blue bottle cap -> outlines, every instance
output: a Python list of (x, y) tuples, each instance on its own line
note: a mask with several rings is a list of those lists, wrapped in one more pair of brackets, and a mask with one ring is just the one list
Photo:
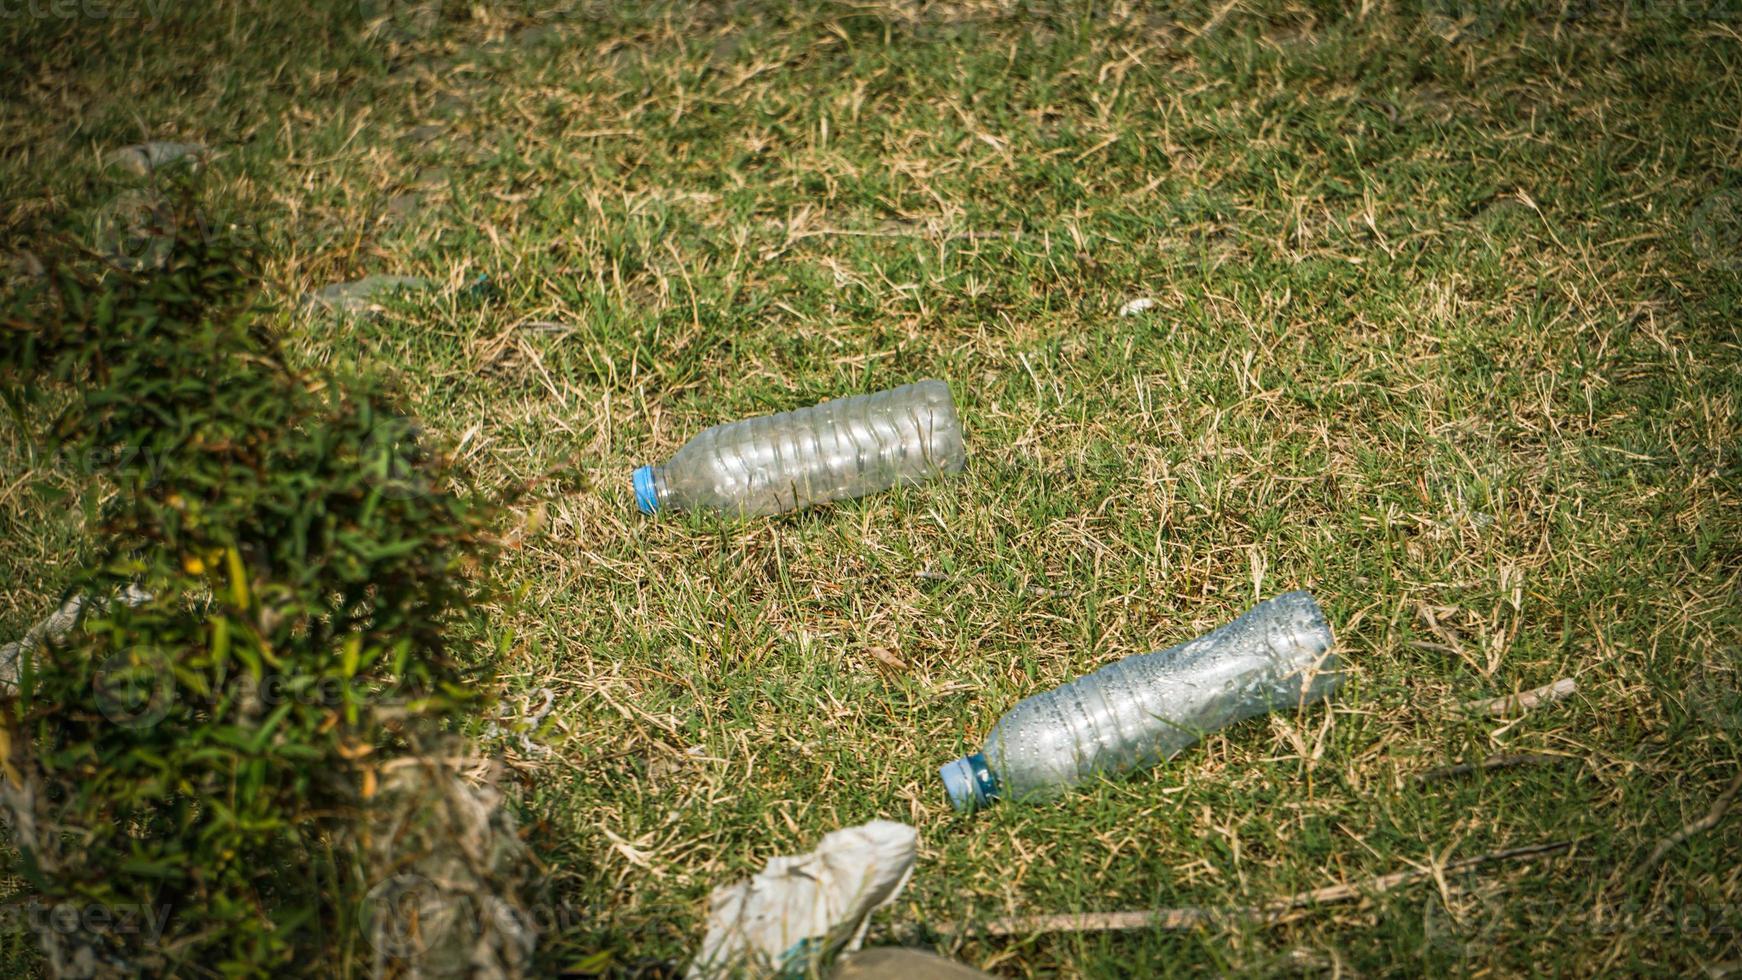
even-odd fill
[(944, 783), (946, 793), (953, 807), (959, 812), (971, 812), (987, 804), (997, 797), (998, 790), (996, 777), (992, 774), (983, 755), (976, 753), (951, 761), (940, 768), (940, 775)]
[(644, 514), (654, 514), (658, 508), (658, 496), (651, 465), (645, 465), (633, 470), (632, 480), (638, 508)]

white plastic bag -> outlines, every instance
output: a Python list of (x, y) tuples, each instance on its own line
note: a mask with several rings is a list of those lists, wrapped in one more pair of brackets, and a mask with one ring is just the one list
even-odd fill
[(707, 935), (687, 974), (693, 980), (743, 976), (808, 975), (838, 952), (856, 950), (862, 943), (872, 912), (894, 900), (909, 879), (916, 854), (918, 831), (903, 823), (879, 820), (828, 833), (811, 854), (773, 857), (753, 879), (714, 889), (710, 899)]

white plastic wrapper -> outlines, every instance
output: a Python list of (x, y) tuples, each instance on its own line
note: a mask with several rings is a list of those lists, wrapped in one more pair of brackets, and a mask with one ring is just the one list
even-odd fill
[[(33, 627), (20, 639), (0, 646), (0, 686), (10, 687), (18, 684), (20, 671), (19, 658), (45, 643), (58, 643), (66, 639), (89, 606), (101, 611), (105, 604), (102, 599), (90, 604), (83, 596), (73, 596), (61, 608)], [(138, 587), (129, 585), (120, 592), (116, 599), (127, 606), (138, 606), (150, 601), (153, 596)]]
[(716, 888), (710, 898), (707, 935), (687, 974), (692, 980), (814, 974), (818, 966), (840, 952), (856, 950), (862, 943), (872, 912), (894, 900), (909, 879), (916, 856), (917, 830), (903, 823), (879, 820), (827, 834), (812, 853), (773, 857), (754, 879)]

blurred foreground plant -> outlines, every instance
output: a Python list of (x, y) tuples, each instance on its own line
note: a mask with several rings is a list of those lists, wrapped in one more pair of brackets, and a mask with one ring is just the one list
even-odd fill
[[(480, 614), (490, 595), (492, 505), (461, 489), (442, 457), (426, 450), (383, 390), (364, 376), (297, 374), (260, 321), (254, 262), (247, 248), (196, 221), (191, 189), (183, 188), (155, 268), (113, 269), (93, 256), (66, 255), (38, 282), (7, 300), (0, 337), (0, 385), (16, 420), (35, 426), (60, 459), (104, 461), (82, 497), (92, 552), (66, 594), (83, 600), (81, 627), (21, 652), (4, 694), (1, 792), (25, 876), (49, 909), (72, 910), (37, 927), (52, 972), (62, 976), (450, 972), (418, 959), (436, 949), (481, 962), (488, 974), (516, 976), (531, 947), (531, 931), (517, 920), (520, 846), (495, 792), (460, 738), (461, 723), (486, 707), (490, 664), (508, 638), (492, 637)], [(418, 910), (372, 908), (370, 892), (403, 872), (492, 896), (487, 903), (434, 895), (437, 906), (490, 909), (492, 918), (415, 920)]]

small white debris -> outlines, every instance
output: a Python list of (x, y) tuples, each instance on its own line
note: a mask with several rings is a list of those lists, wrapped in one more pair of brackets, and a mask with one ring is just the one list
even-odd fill
[(381, 308), (380, 300), (393, 292), (427, 289), (434, 284), (426, 278), (392, 275), (371, 275), (359, 280), (333, 284), (303, 296), (304, 309), (316, 311), (324, 310), (340, 314), (359, 315), (373, 313)]
[(1156, 307), (1157, 303), (1152, 297), (1140, 297), (1127, 302), (1119, 310), (1117, 314), (1121, 317), (1137, 316)]
[(916, 856), (918, 831), (903, 823), (877, 820), (828, 833), (812, 853), (774, 857), (751, 879), (715, 888), (710, 897), (707, 932), (700, 951), (688, 968), (687, 980), (817, 974), (839, 951), (855, 952), (863, 942), (872, 912), (894, 901), (909, 879)]

